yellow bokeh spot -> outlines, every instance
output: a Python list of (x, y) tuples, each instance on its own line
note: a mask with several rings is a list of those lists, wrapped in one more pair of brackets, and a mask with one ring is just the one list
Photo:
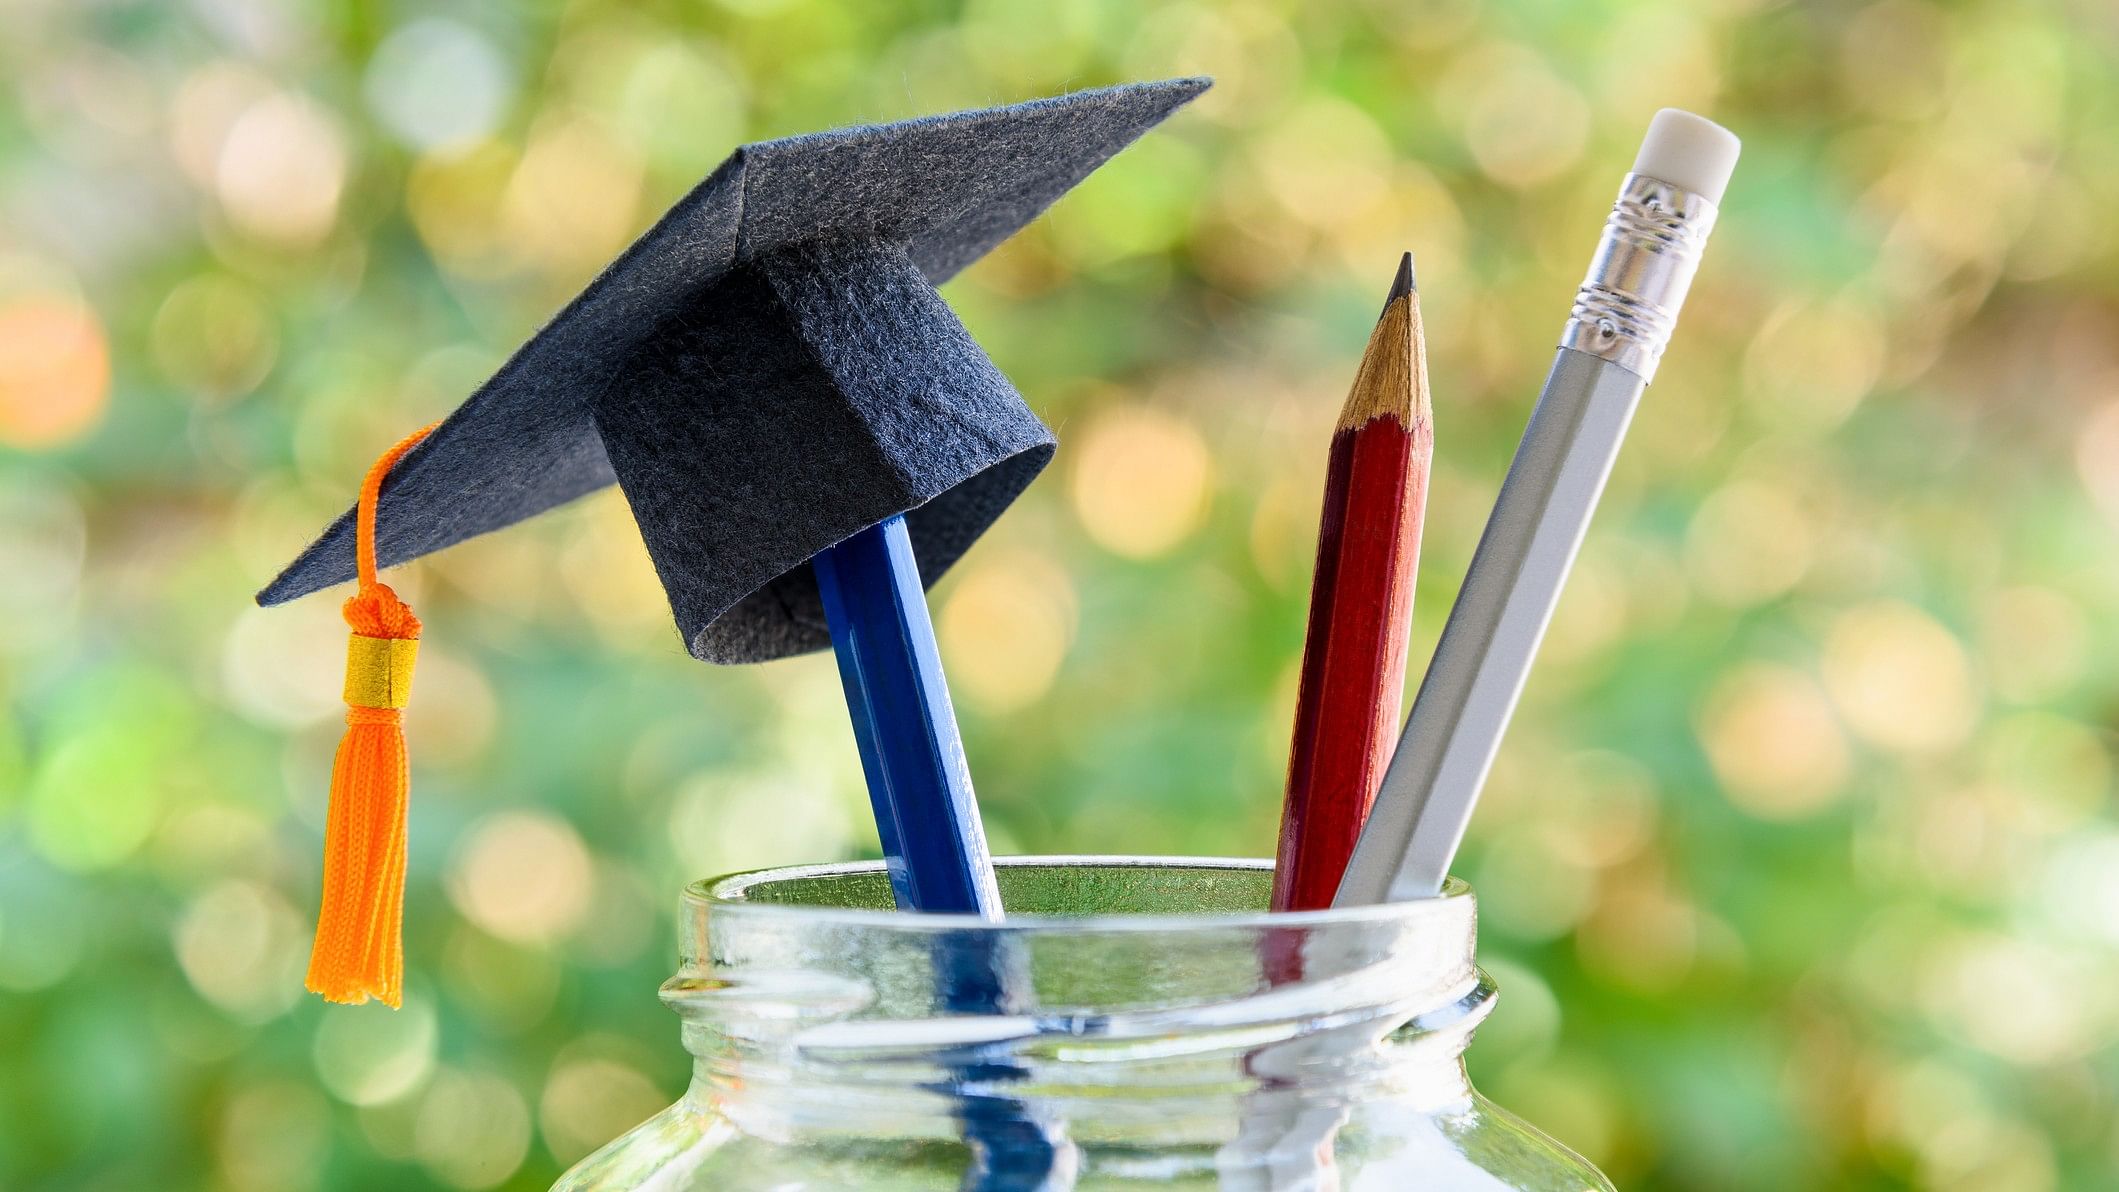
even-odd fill
[(1963, 742), (1978, 714), (1978, 700), (1963, 647), (1949, 631), (1918, 609), (1898, 601), (1880, 601), (1849, 609), (1835, 621), (1827, 637), (1822, 661), (1824, 680), (1835, 704), (1856, 734), (1882, 748), (1917, 754), (1942, 752)]
[(150, 837), (161, 817), (167, 782), (156, 770), (155, 746), (129, 739), (119, 720), (110, 725), (62, 740), (45, 755), (29, 788), (25, 819), (29, 840), (52, 863), (77, 873), (115, 869), (130, 859)]
[(1565, 862), (1583, 867), (1610, 867), (1627, 861), (1644, 851), (1654, 838), (1658, 816), (1657, 791), (1653, 774), (1643, 765), (1621, 754), (1604, 751), (1588, 751), (1565, 758), (1555, 786), (1565, 795), (1538, 809), (1538, 826), (1545, 848)]
[(2079, 477), (2096, 507), (2115, 530), (2119, 530), (2119, 401), (2113, 401), (2102, 406), (2086, 419), (2076, 443), (2075, 460)]
[(342, 1101), (355, 1105), (379, 1105), (405, 1096), (422, 1086), (435, 1067), (439, 1029), (433, 1002), (414, 999), (395, 1012), (378, 1012), (374, 1009), (328, 1013), (321, 1017), (312, 1046), (312, 1058), (322, 1084)]
[(337, 606), (322, 600), (298, 602), (281, 609), (247, 608), (237, 614), (223, 642), (220, 673), (223, 692), (233, 710), (260, 724), (292, 729), (343, 715), (342, 688), (346, 651), (346, 628)]
[(423, 1167), (437, 1180), (467, 1191), (492, 1187), (506, 1181), (526, 1159), (531, 1133), (529, 1110), (510, 1081), (495, 1074), (446, 1069), (437, 1074), (420, 1101), (413, 1132), (414, 1153)]
[(728, 148), (742, 139), (747, 94), (740, 66), (725, 59), (709, 45), (675, 42), (663, 37), (643, 37), (636, 51), (624, 59), (624, 80), (616, 85), (613, 116), (623, 133), (652, 160), (674, 171), (696, 175), (711, 170)]
[(348, 170), (348, 153), (336, 119), (317, 102), (293, 93), (272, 93), (247, 106), (228, 126), (215, 163), (213, 188), (233, 224), (254, 236), (294, 246), (306, 246), (321, 240), (334, 225)]
[(630, 1064), (611, 1058), (592, 1056), (563, 1061), (554, 1068), (539, 1100), (538, 1119), (547, 1148), (563, 1162), (573, 1162), (658, 1112), (669, 1101), (649, 1078)]
[(1277, 590), (1289, 593), (1305, 576), (1306, 552), (1314, 547), (1317, 518), (1315, 488), (1310, 477), (1282, 474), (1269, 481), (1255, 499), (1248, 540), (1253, 563), (1260, 575)]
[(986, 556), (963, 572), (941, 613), (938, 630), (955, 690), (980, 709), (992, 713), (1007, 713), (1036, 702), (1051, 688), (1074, 634), (1074, 593), (1067, 575), (1043, 556), (1020, 550)]
[(1584, 966), (1609, 986), (1654, 994), (1668, 992), (1688, 976), (1700, 949), (1701, 917), (1698, 911), (1668, 889), (1659, 874), (1633, 875), (1613, 883), (1576, 932), (1577, 952)]
[(466, 657), (428, 645), (421, 651), (415, 693), (405, 714), (405, 730), (410, 746), (426, 764), (466, 764), (480, 757), (492, 738), (498, 717), (498, 700), (486, 676)]
[(1927, 1011), (1946, 1032), (2009, 1063), (2031, 1069), (2082, 1056), (2111, 1042), (2118, 1024), (2105, 999), (2093, 993), (2102, 980), (2091, 957), (2030, 940), (1991, 932), (1948, 940), (1934, 948), (1919, 985)]
[(1839, 39), (1839, 81), (1853, 107), (1887, 117), (1911, 121), (1930, 120), (1950, 93), (1948, 27), (1940, 10), (1917, 0), (1880, 0), (1851, 14)]
[(1556, 606), (1542, 651), (1545, 660), (1559, 670), (1585, 666), (1621, 641), (1628, 619), (1628, 577), (1598, 554), (1591, 554), (1578, 559), (1563, 597)]
[(1779, 427), (1821, 432), (1841, 424), (1877, 383), (1884, 367), (1889, 334), (1869, 307), (1847, 300), (1810, 304), (1795, 301), (1784, 305), (1768, 317), (1746, 352), (1743, 373), (1748, 394), (1763, 416)]
[(255, 388), (274, 364), (278, 349), (277, 331), (253, 288), (222, 274), (203, 274), (181, 283), (169, 295), (155, 315), (151, 335), (155, 363), (170, 380), (212, 401), (237, 396)]
[(1697, 14), (1682, 7), (1634, 9), (1602, 22), (1608, 51), (1588, 60), (1598, 62), (1599, 112), (1622, 114), (1632, 127), (1645, 127), (1651, 113), (1662, 106), (1714, 112), (1721, 79), (1719, 61), (1723, 56), (1708, 23)]
[(1290, 283), (1302, 271), (1313, 233), (1292, 217), (1268, 191), (1254, 169), (1226, 167), (1208, 188), (1206, 227), (1195, 242), (1199, 270), (1213, 283), (1239, 293), (1262, 293)]
[(1367, 112), (1342, 98), (1321, 95), (1305, 98), (1251, 143), (1250, 163), (1267, 191), (1292, 218), (1315, 227), (1328, 228), (1384, 197), (1392, 175), (1392, 155), (1388, 138)]
[(1449, 87), (1459, 93), (1465, 145), (1484, 174), (1505, 186), (1524, 190), (1557, 178), (1580, 159), (1588, 140), (1590, 109), (1580, 91), (1558, 76), (1534, 52), (1515, 46), (1500, 46), (1464, 58), (1455, 69)]
[(209, 889), (185, 907), (173, 932), (177, 959), (188, 980), (203, 997), (237, 1020), (261, 1021), (287, 1011), (301, 995), (302, 970), (307, 957), (308, 928), (281, 895), (269, 888), (252, 882), (231, 879)]
[[(1398, 254), (1408, 248), (1408, 229), (1417, 229), (1418, 270), (1423, 279), (1450, 278), (1462, 270), (1464, 224), (1461, 209), (1440, 179), (1417, 161), (1398, 161), (1385, 172), (1386, 189), (1370, 204), (1349, 210), (1326, 231), (1341, 270), (1351, 283), (1365, 289), (1382, 285), (1384, 278), (1378, 265), (1394, 267)], [(1431, 346), (1453, 333), (1448, 324), (1426, 327)]]
[(222, 1186), (233, 1192), (282, 1192), (311, 1186), (331, 1147), (331, 1126), (328, 1108), (319, 1094), (300, 1081), (277, 1079), (239, 1087), (225, 1099), (213, 1137)]
[(2018, 586), (1997, 590), (1984, 599), (1980, 615), (1980, 662), (1998, 696), (2019, 703), (2037, 703), (2061, 698), (2081, 679), (2089, 663), (2091, 633), (2084, 614), (2075, 602), (2055, 590), (2033, 586)]
[(957, 31), (967, 61), (989, 77), (1010, 86), (1038, 89), (1063, 88), (1080, 74), (1099, 40), (1101, 22), (1112, 10), (1093, 5), (1059, 4), (1021, 4), (1006, 0), (968, 0)]
[(1097, 544), (1116, 554), (1137, 559), (1153, 558), (1173, 548), (1200, 525), (1208, 508), (1211, 467), (1208, 447), (1192, 424), (1178, 415), (1153, 407), (1126, 405), (1101, 411), (1077, 441), (1069, 490), (1074, 510), (1085, 531)]
[(251, 105), (275, 92), (271, 79), (250, 67), (230, 60), (211, 62), (188, 74), (169, 100), (167, 117), (170, 152), (191, 182), (208, 191), (213, 188), (223, 144), (231, 127)]
[(483, 1022), (503, 1031), (526, 1030), (548, 1018), (559, 990), (560, 962), (544, 950), (507, 943), (465, 925), (451, 932), (441, 952), (441, 984), (448, 997)]
[(576, 117), (540, 123), (509, 183), (501, 211), (506, 234), (530, 260), (560, 274), (585, 278), (607, 262), (632, 234), (642, 181), (641, 162), (596, 120)]
[(1848, 750), (1821, 689), (1806, 675), (1787, 667), (1756, 663), (1725, 677), (1709, 695), (1700, 719), (1699, 733), (1710, 762), (1731, 801), (1744, 811), (1766, 820), (1788, 820), (1807, 815), (1829, 804), (1840, 794), (1849, 770)]
[(609, 490), (586, 499), (559, 557), (560, 578), (570, 596), (607, 645), (638, 650), (664, 650), (681, 637), (673, 624), (667, 597), (627, 505), (619, 493)]
[(466, 919), (496, 937), (522, 943), (547, 943), (579, 926), (590, 901), (593, 865), (588, 849), (571, 826), (553, 816), (535, 812), (504, 812), (488, 818), (477, 826), (451, 863), (446, 886), (451, 900)]
[(413, 167), (406, 181), (406, 208), (421, 239), (444, 267), (461, 276), (480, 280), (500, 276), (522, 265), (499, 216), (518, 160), (510, 148), (488, 141), (471, 149), (425, 157)]
[(0, 305), (0, 445), (20, 449), (51, 448), (72, 442), (97, 424), (105, 409), (109, 395), (110, 363), (105, 333), (95, 313), (77, 302), (49, 295), (13, 299)]
[[(820, 782), (794, 779), (786, 773), (708, 771), (685, 780), (673, 796), (668, 825), (671, 848), (688, 875), (703, 876), (744, 868), (802, 863), (845, 855), (854, 843), (854, 814)], [(817, 754), (813, 738), (805, 738), (804, 752)], [(860, 779), (849, 773), (846, 780), (857, 787)], [(850, 759), (854, 752), (849, 746), (844, 753)], [(791, 719), (791, 724), (815, 723)]]
[(1790, 489), (1755, 481), (1735, 481), (1710, 495), (1693, 518), (1686, 540), (1686, 568), (1704, 594), (1725, 606), (1740, 608), (1755, 605), (1785, 593), (1803, 578), (1812, 561), (1814, 535), (1809, 521)]
[(1997, 718), (1981, 731), (1978, 744), (1979, 765), (1988, 782), (2005, 793), (2000, 807), (2003, 818), (2016, 833), (2052, 836), (2081, 831), (2099, 818), (2106, 804), (2113, 777), (2113, 757), (2100, 727), (2043, 709), (2027, 709)]

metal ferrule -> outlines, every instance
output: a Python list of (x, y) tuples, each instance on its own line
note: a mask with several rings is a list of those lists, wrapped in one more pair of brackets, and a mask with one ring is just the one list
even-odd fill
[(1645, 381), (1651, 380), (1669, 339), (1718, 213), (1715, 204), (1698, 194), (1641, 174), (1627, 175), (1558, 345), (1607, 359), (1639, 375)]

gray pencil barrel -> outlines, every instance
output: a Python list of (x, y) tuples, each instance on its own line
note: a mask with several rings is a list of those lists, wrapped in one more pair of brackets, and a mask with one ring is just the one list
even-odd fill
[[(1431, 897), (1440, 891), (1633, 415), (1667, 344), (1718, 211), (1714, 198), (1640, 171), (1626, 176), (1563, 332), (1556, 358), (1512, 463), (1336, 895), (1335, 906), (1350, 906)], [(1698, 117), (1665, 111), (1652, 126), (1641, 159), (1697, 170), (1717, 197), (1736, 156), (1735, 138)], [(1658, 134), (1675, 130), (1686, 140), (1680, 152)]]

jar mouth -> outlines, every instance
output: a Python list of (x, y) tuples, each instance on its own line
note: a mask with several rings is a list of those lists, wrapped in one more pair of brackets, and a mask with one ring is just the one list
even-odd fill
[[(743, 873), (691, 885), (680, 918), (680, 972), (662, 987), (663, 1001), (683, 1019), (702, 1095), (745, 1108), (759, 1129), (833, 1128), (904, 1113), (927, 1090), (968, 1084), (952, 1096), (1037, 1105), (1066, 1117), (1076, 1135), (1125, 1133), (1168, 1118), (1177, 1104), (1229, 1107), (1254, 1092), (1348, 1103), (1386, 1087), (1438, 1103), (1466, 1096), (1460, 1053), (1493, 1004), (1494, 988), (1474, 964), (1476, 900), (1462, 882), (1425, 901), (1297, 913), (1268, 912), (1273, 866), (1264, 859), (1029, 855), (995, 862), (1006, 919), (897, 912), (883, 862), (795, 866)], [(937, 1138), (956, 1129), (950, 1106), (927, 1104)]]
[[(1085, 855), (1019, 855), (993, 859), (1006, 917), (1000, 924), (973, 915), (916, 913), (895, 909), (885, 861), (866, 861), (788, 866), (740, 872), (690, 883), (683, 892), (687, 909), (758, 916), (784, 916), (805, 924), (934, 931), (986, 930), (1029, 933), (1078, 930), (1088, 921), (1101, 932), (1169, 932), (1203, 928), (1294, 928), (1456, 916), (1473, 896), (1469, 884), (1450, 876), (1436, 897), (1415, 901), (1309, 911), (1273, 912), (1267, 908), (1274, 868), (1270, 859), (1179, 856)], [(1155, 909), (1169, 903), (1208, 909), (1182, 912)], [(1159, 876), (1168, 882), (1168, 890), (1158, 889)]]

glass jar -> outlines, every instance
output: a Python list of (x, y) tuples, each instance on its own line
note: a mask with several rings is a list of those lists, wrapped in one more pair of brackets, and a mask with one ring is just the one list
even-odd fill
[(998, 860), (1006, 923), (896, 912), (881, 864), (799, 867), (739, 875), (688, 888), (681, 913), (682, 970), (662, 988), (696, 1063), (683, 1099), (578, 1164), (555, 1187), (573, 1192), (652, 1188), (660, 1192), (831, 1189), (1116, 1189), (1148, 1186), (1253, 1190), (1610, 1189), (1592, 1165), (1475, 1092), (1461, 1056), (1497, 992), (1474, 962), (1475, 898), (1454, 879), (1438, 899), (1380, 907), (1269, 915), (1270, 864), (1237, 860), (1057, 856)]

